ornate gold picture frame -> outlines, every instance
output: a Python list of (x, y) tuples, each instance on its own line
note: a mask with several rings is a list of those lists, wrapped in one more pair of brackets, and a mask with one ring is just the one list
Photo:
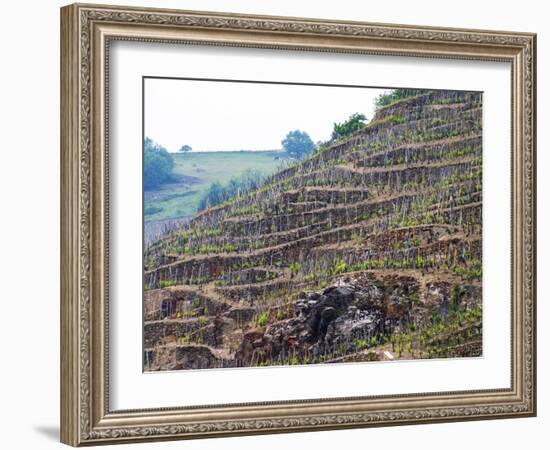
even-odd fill
[[(234, 14), (75, 4), (61, 8), (61, 441), (73, 446), (270, 433), (309, 431), (361, 427), (534, 416), (536, 412), (536, 154), (536, 35), (528, 33), (441, 28)], [(109, 80), (110, 46), (117, 41), (228, 47), (459, 60), (474, 64), (478, 60), (510, 63), (511, 77), (511, 123), (511, 212), (510, 387), (504, 388), (432, 392), (327, 398), (296, 399), (218, 404), (115, 410), (111, 405), (109, 337), (109, 256), (109, 187), (111, 182), (109, 168)]]

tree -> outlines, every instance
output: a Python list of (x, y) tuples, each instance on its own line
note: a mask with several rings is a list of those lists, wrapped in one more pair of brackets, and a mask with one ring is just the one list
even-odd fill
[(345, 137), (349, 136), (361, 128), (365, 126), (366, 116), (360, 113), (353, 113), (345, 122), (341, 123), (334, 123), (332, 135), (332, 139), (337, 140), (341, 139)]
[(295, 130), (289, 132), (285, 138), (281, 143), (283, 148), (289, 157), (297, 159), (301, 159), (311, 152), (315, 149), (315, 145), (307, 133), (299, 130)]
[(192, 147), (188, 145), (182, 145), (182, 146), (179, 150), (179, 152), (184, 152), (182, 153), (190, 152), (192, 151)]
[(144, 142), (144, 188), (147, 190), (154, 189), (163, 184), (174, 180), (174, 176), (173, 172), (174, 164), (173, 156), (162, 146), (147, 137)]

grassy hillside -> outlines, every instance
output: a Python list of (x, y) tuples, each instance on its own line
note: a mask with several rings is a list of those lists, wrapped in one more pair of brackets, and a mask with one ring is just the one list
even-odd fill
[(237, 176), (249, 168), (259, 170), (268, 175), (276, 171), (282, 161), (282, 152), (262, 151), (223, 151), (218, 152), (193, 152), (174, 155), (175, 163), (174, 173), (180, 178), (178, 182), (168, 184), (157, 190), (146, 191), (144, 197), (145, 222), (168, 220), (194, 216), (197, 212), (197, 204), (205, 190), (215, 181), (226, 182), (233, 176)]
[(145, 253), (145, 347), (144, 362), (146, 370), (180, 369), (381, 360), (385, 359), (477, 356), (481, 354), (482, 169), (481, 94), (449, 91), (416, 91), (379, 109), (368, 126), (292, 167), (274, 173), (261, 188), (231, 202), (202, 212), (187, 226), (172, 232), (150, 247)]

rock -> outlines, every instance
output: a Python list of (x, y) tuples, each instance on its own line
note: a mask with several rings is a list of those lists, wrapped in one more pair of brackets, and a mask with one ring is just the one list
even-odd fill
[[(235, 355), (237, 366), (255, 365), (264, 362), (286, 361), (291, 357), (297, 357), (300, 361), (307, 357), (310, 361), (318, 358), (337, 362), (343, 358), (350, 361), (358, 340), (365, 341), (412, 323), (421, 323), (427, 319), (428, 309), (424, 298), (420, 299), (420, 285), (416, 278), (400, 275), (388, 275), (381, 279), (368, 274), (355, 279), (350, 278), (340, 279), (334, 285), (320, 291), (301, 295), (295, 306), (296, 316), (289, 319), (282, 320), (244, 334), (242, 341)], [(444, 308), (449, 302), (451, 286), (444, 282), (437, 282), (427, 286), (427, 295), (430, 302)], [(473, 285), (462, 290), (461, 299), (473, 305), (480, 296), (480, 288)], [(357, 356), (358, 360), (382, 358), (375, 350)]]
[(334, 319), (337, 315), (336, 309), (332, 307), (327, 307), (322, 310), (321, 317), (324, 320), (330, 320)]
[(427, 290), (426, 299), (427, 303), (436, 307), (440, 315), (446, 318), (448, 315), (450, 309), (451, 283), (440, 281), (442, 282), (435, 282), (427, 284)]
[(264, 334), (262, 329), (256, 329), (251, 331), (247, 332), (243, 335), (241, 344), (235, 354), (235, 358), (238, 362), (238, 365), (249, 366), (251, 361), (254, 354), (255, 349), (261, 347), (263, 343), (263, 338)]
[(307, 294), (307, 298), (310, 300), (315, 300), (319, 299), (321, 295), (317, 292), (310, 292)]
[(201, 369), (217, 367), (219, 366), (219, 362), (217, 358), (207, 346), (191, 345), (189, 346), (180, 346), (176, 347), (175, 362), (175, 370), (184, 369)]
[(352, 280), (348, 278), (347, 282), (340, 282), (338, 286), (332, 286), (320, 292), (308, 293), (307, 300), (303, 297), (296, 304), (296, 317), (269, 325), (261, 337), (258, 334), (260, 330), (245, 334), (242, 344), (236, 354), (238, 365), (247, 366), (253, 359), (257, 364), (263, 357), (272, 361), (280, 357), (287, 358), (290, 354), (298, 356), (319, 357), (334, 350), (337, 345), (372, 336), (379, 332), (383, 327), (384, 322), (383, 291), (368, 278), (361, 280)]
[(469, 309), (474, 307), (481, 306), (482, 302), (482, 289), (480, 285), (466, 285), (462, 287), (461, 298), (461, 302), (462, 306), (464, 306)]
[(192, 340), (200, 337), (200, 343), (202, 343), (216, 348), (225, 346), (225, 337), (230, 335), (233, 330), (237, 327), (235, 320), (222, 316), (216, 316), (211, 323), (199, 329), (191, 335)]
[(342, 301), (349, 301), (353, 300), (354, 291), (351, 287), (343, 286), (338, 286), (334, 287), (330, 287), (324, 290), (323, 294), (331, 298), (338, 299)]

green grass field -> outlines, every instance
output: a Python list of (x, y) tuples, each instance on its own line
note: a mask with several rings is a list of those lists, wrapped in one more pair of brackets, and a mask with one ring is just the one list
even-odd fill
[(226, 183), (232, 176), (238, 176), (248, 169), (258, 170), (265, 175), (269, 175), (277, 170), (285, 159), (282, 152), (274, 151), (227, 151), (223, 152), (194, 152), (174, 155), (175, 163), (174, 173), (180, 178), (179, 182), (167, 184), (157, 190), (144, 191), (144, 213), (146, 222), (170, 220), (194, 216), (197, 212), (197, 205), (206, 189), (215, 181)]

